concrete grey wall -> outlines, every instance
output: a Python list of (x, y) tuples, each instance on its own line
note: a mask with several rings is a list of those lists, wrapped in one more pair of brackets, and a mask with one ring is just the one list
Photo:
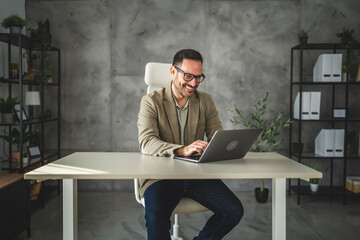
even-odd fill
[[(344, 27), (355, 28), (359, 39), (360, 20), (357, 16), (360, 11), (360, 4), (358, 0), (341, 1), (331, 0), (287, 0), (281, 1), (267, 0), (245, 1), (199, 0), (170, 1), (160, 0), (147, 1), (137, 0), (60, 0), (56, 1), (40, 0), (26, 0), (26, 19), (35, 26), (36, 20), (50, 18), (51, 31), (55, 45), (61, 49), (62, 113), (62, 150), (67, 151), (138, 151), (136, 122), (140, 99), (147, 92), (143, 78), (145, 64), (150, 61), (163, 62), (171, 62), (176, 51), (183, 48), (193, 48), (200, 51), (204, 58), (204, 72), (207, 77), (200, 89), (212, 94), (219, 111), (221, 119), (225, 128), (232, 128), (229, 118), (233, 115), (227, 111), (235, 105), (249, 114), (253, 106), (268, 90), (270, 95), (268, 104), (269, 116), (280, 110), (289, 113), (290, 48), (297, 44), (296, 34), (303, 28), (311, 32), (310, 42), (339, 42), (335, 35)], [(131, 183), (122, 181), (88, 181), (81, 184), (81, 189), (112, 190), (132, 189)], [(228, 184), (235, 190), (249, 190), (259, 183), (252, 181), (229, 181)], [(281, 148), (286, 151), (288, 144), (288, 130), (283, 133), (285, 141)]]

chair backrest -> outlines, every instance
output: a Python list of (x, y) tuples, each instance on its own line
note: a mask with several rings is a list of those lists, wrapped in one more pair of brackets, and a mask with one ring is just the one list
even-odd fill
[(145, 71), (145, 82), (148, 86), (147, 93), (150, 93), (166, 85), (171, 81), (170, 67), (172, 66), (171, 64), (167, 63), (160, 63), (150, 62), (146, 64)]
[[(144, 75), (145, 82), (148, 86), (147, 91), (147, 93), (150, 93), (166, 85), (167, 85), (167, 83), (171, 81), (170, 66), (171, 68), (172, 64), (164, 63), (160, 63), (150, 62), (146, 64), (145, 69), (145, 77)], [(140, 184), (139, 179), (134, 179), (135, 199), (136, 197), (137, 202), (145, 206), (144, 199), (141, 199), (139, 190), (140, 188)]]

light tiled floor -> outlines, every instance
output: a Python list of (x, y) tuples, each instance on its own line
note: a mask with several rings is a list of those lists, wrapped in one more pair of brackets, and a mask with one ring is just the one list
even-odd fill
[[(78, 225), (79, 231), (79, 240), (113, 240), (117, 239), (126, 240), (135, 240), (146, 239), (146, 233), (144, 215), (144, 209), (135, 201), (133, 193), (123, 192), (81, 192), (78, 197), (79, 221)], [(360, 202), (350, 201), (344, 206), (341, 201), (334, 200), (331, 204), (328, 199), (323, 199), (308, 197), (303, 197), (301, 206), (296, 204), (296, 195), (287, 198), (287, 240), (322, 240), (359, 239), (360, 233)], [(256, 203), (252, 192), (237, 193), (245, 208), (245, 215), (239, 225), (224, 239), (245, 240), (264, 240), (271, 239), (271, 200), (264, 204)], [(31, 240), (62, 240), (62, 196), (58, 196), (54, 193), (46, 202), (45, 208), (33, 210), (32, 219), (32, 233)], [(211, 212), (185, 215), (181, 217), (182, 229), (186, 236), (191, 237), (195, 236), (203, 226)], [(15, 240), (23, 240), (28, 239), (25, 232)]]

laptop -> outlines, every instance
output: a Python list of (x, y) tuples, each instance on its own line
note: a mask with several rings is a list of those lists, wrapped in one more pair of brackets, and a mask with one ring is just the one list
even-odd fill
[(262, 129), (239, 129), (235, 130), (222, 130), (216, 131), (202, 155), (194, 155), (187, 157), (183, 157), (179, 156), (173, 157), (176, 159), (194, 162), (200, 163), (205, 162), (219, 161), (223, 160), (236, 159), (243, 158), (246, 154), (254, 142), (261, 133)]

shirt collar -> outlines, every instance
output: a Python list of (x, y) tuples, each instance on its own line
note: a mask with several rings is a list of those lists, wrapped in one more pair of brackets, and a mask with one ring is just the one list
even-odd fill
[(187, 109), (189, 104), (189, 98), (187, 101), (184, 107), (182, 108), (178, 105), (177, 101), (173, 94), (172, 95), (172, 96), (176, 106), (176, 108), (183, 110)]

